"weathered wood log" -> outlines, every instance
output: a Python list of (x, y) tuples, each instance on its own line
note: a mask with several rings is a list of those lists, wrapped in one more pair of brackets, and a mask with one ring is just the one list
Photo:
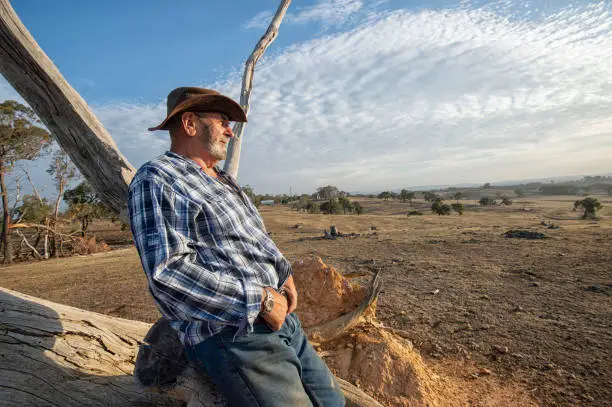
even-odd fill
[(382, 280), (380, 271), (377, 271), (374, 275), (369, 293), (366, 297), (354, 310), (343, 315), (331, 321), (312, 327), (305, 329), (308, 337), (317, 342), (326, 342), (341, 336), (342, 334), (362, 321), (362, 318), (366, 312), (373, 304), (377, 299), (382, 289)]
[[(248, 117), (250, 107), (250, 97), (252, 89), (252, 81), (256, 64), (270, 44), (276, 39), (280, 25), (292, 0), (282, 0), (268, 28), (265, 33), (258, 42), (246, 62), (243, 76), (240, 100), (240, 103)], [(224, 171), (230, 174), (232, 177), (237, 178), (238, 172), (243, 130), (246, 123), (239, 122), (235, 124), (233, 131), (235, 136), (230, 142), (228, 148), (228, 152), (224, 167)]]
[[(209, 380), (197, 374), (188, 364), (176, 334), (165, 321), (160, 320), (155, 325), (108, 316), (28, 296), (8, 289), (0, 288), (0, 399), (4, 405), (13, 406), (148, 406), (177, 406), (186, 403), (190, 407), (225, 405), (225, 401)], [(376, 407), (381, 405), (350, 383), (339, 380), (350, 406)], [(138, 361), (134, 367), (137, 351)]]
[(7, 0), (0, 0), (0, 72), (13, 87), (28, 103), (91, 185), (111, 207), (119, 212), (126, 207), (128, 186), (134, 174), (135, 170), (118, 149), (114, 141), (81, 97), (67, 82), (53, 63), (39, 46), (20, 20)]

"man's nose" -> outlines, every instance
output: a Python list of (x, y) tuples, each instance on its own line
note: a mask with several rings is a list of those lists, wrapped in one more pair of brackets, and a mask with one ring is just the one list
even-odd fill
[(235, 136), (233, 131), (231, 127), (231, 126), (228, 125), (224, 134), (231, 138), (233, 138)]

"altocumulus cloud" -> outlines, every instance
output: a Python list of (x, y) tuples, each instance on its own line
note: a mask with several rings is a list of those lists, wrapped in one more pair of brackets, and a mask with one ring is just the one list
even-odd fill
[[(612, 64), (612, 19), (605, 3), (565, 8), (542, 14), (517, 13), (508, 0), (499, 8), (466, 4), (462, 7), (419, 11), (401, 10), (368, 12), (344, 30), (272, 53), (256, 69), (249, 121), (244, 137), (239, 181), (263, 192), (307, 192), (326, 183), (351, 191), (370, 191), (418, 185), (445, 184), (609, 172), (612, 150)], [(149, 134), (145, 129), (164, 118), (164, 104), (125, 104), (92, 106), (128, 158), (136, 167), (168, 146), (166, 133)], [(210, 83), (237, 98), (241, 82), (236, 75)]]

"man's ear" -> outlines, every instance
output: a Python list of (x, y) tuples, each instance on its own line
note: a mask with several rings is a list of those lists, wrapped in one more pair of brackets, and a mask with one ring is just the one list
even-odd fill
[(181, 116), (181, 122), (186, 135), (192, 137), (197, 134), (196, 123), (197, 117), (194, 113), (190, 112), (184, 112)]

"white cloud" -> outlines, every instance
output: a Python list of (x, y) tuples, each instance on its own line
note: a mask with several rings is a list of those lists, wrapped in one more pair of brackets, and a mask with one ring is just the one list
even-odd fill
[(325, 25), (334, 24), (340, 24), (363, 8), (363, 2), (358, 0), (321, 0), (316, 4), (309, 7), (299, 7), (295, 13), (289, 13), (287, 19), (289, 23), (304, 24), (315, 22), (321, 23)]
[[(244, 136), (239, 182), (253, 185), (257, 192), (307, 192), (328, 183), (349, 191), (370, 191), (411, 186), (490, 181), (610, 172), (612, 149), (612, 64), (612, 20), (606, 4), (570, 8), (538, 18), (510, 18), (502, 12), (488, 8), (462, 8), (414, 11), (403, 10), (383, 13), (365, 19), (353, 29), (296, 45), (268, 57), (256, 68), (249, 120)], [(125, 104), (93, 107), (128, 159), (136, 166), (166, 149), (169, 143), (165, 132), (150, 133), (145, 130), (162, 119), (166, 110), (163, 104)], [(236, 98), (240, 85), (238, 75), (219, 79), (218, 87)]]
[(245, 29), (266, 29), (270, 23), (273, 16), (274, 16), (274, 12), (270, 10), (265, 10), (258, 13), (244, 24), (243, 27)]
[[(359, 16), (363, 17), (375, 10), (387, 0), (381, 0), (365, 2), (358, 0), (319, 0), (316, 4), (309, 6), (292, 6), (286, 14), (283, 20), (283, 25), (304, 25), (314, 23), (318, 24), (326, 28), (333, 26), (338, 28), (351, 21), (355, 21)], [(246, 29), (263, 29), (267, 28), (274, 14), (274, 10), (265, 10), (257, 14), (242, 26)]]

